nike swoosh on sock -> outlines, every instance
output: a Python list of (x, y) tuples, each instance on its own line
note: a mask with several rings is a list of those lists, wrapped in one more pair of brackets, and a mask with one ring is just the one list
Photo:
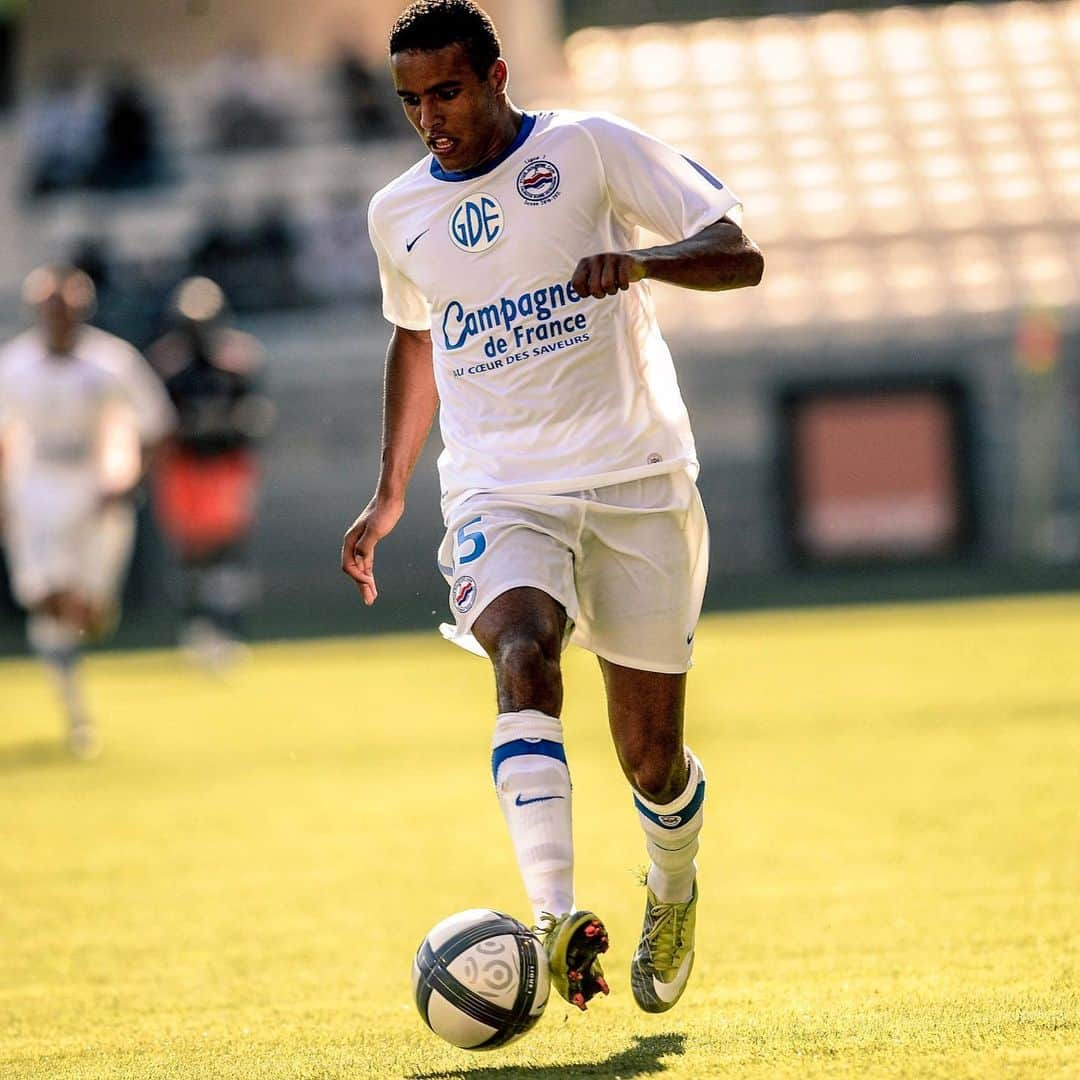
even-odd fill
[(544, 796), (526, 799), (519, 793), (515, 799), (515, 806), (522, 807), (533, 803), (537, 803), (559, 799), (563, 799), (565, 796), (559, 795)]

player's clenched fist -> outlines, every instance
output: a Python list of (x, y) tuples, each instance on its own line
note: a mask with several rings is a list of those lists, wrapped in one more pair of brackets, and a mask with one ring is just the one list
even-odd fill
[(356, 582), (366, 605), (372, 605), (378, 596), (373, 570), (374, 549), (379, 540), (393, 530), (403, 513), (404, 503), (373, 499), (345, 534), (341, 554), (341, 569)]
[(639, 257), (629, 253), (609, 252), (588, 256), (580, 260), (570, 282), (579, 295), (600, 299), (628, 289), (630, 284), (640, 281), (645, 277), (645, 265)]

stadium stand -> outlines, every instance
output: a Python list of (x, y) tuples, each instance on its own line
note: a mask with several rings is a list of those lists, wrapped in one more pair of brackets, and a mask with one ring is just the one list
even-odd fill
[(681, 317), (730, 328), (803, 326), (812, 321), (906, 323), (958, 313), (979, 316), (1032, 304), (1075, 307), (1080, 290), (1080, 2), (1052, 0), (981, 6), (969, 4), (850, 13), (583, 30), (570, 37), (566, 51), (580, 106), (623, 114), (689, 152), (726, 179), (747, 203), (747, 230), (769, 250), (768, 288), (737, 294), (721, 307), (682, 291), (663, 296)]
[(9, 306), (27, 267), (68, 254), (86, 237), (107, 235), (110, 249), (117, 261), (162, 264), (187, 254), (207, 222), (208, 209), (223, 210), (242, 224), (250, 224), (257, 212), (269, 202), (284, 203), (300, 230), (326, 216), (326, 206), (350, 190), (361, 208), (380, 183), (416, 158), (412, 144), (395, 138), (357, 144), (343, 134), (336, 90), (320, 69), (292, 72), (289, 101), (291, 129), (286, 145), (265, 149), (222, 152), (212, 148), (198, 72), (158, 75), (154, 89), (161, 106), (163, 138), (177, 165), (174, 183), (122, 194), (81, 190), (21, 203), (23, 154), (15, 125), (0, 132), (3, 155), (4, 206), (0, 209), (0, 235), (14, 237), (18, 260), (6, 260), (0, 272), (0, 315)]
[[(569, 38), (565, 52), (579, 106), (618, 112), (681, 147), (730, 183), (746, 202), (748, 231), (770, 250), (768, 288), (738, 294), (720, 307), (699, 296), (665, 290), (661, 305), (703, 326), (771, 330), (825, 323), (908, 326), (912, 320), (992, 315), (1032, 304), (1074, 308), (1080, 291), (1080, 0), (1019, 1), (997, 5), (958, 4), (879, 11), (582, 30)], [(154, 258), (186, 249), (203, 225), (208, 205), (245, 209), (273, 200), (286, 202), (300, 225), (313, 221), (350, 185), (361, 199), (415, 154), (409, 142), (345, 142), (333, 85), (320, 71), (290, 72), (291, 138), (284, 148), (219, 154), (207, 146), (207, 125), (198, 72), (169, 77), (155, 86), (181, 173), (176, 186), (119, 200), (110, 196), (53, 198), (24, 231), (25, 265), (70, 247), (81, 235), (107, 228), (117, 257)]]

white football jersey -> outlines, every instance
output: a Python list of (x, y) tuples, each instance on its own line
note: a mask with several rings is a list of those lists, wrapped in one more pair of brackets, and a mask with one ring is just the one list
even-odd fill
[(439, 462), (444, 507), (478, 491), (559, 492), (597, 487), (684, 468), (696, 469), (696, 451), (668, 347), (660, 334), (647, 282), (601, 300), (577, 295), (569, 281), (582, 256), (635, 248), (642, 228), (670, 243), (685, 239), (728, 214), (738, 221), (739, 201), (719, 180), (672, 148), (622, 120), (604, 115), (560, 111), (526, 115), (515, 141), (498, 158), (465, 173), (447, 173), (430, 155), (376, 194), (369, 209), (369, 231), (379, 262), (385, 318), (400, 327), (431, 332), (444, 449)]
[(136, 348), (122, 339), (93, 327), (84, 327), (77, 347), (79, 353), (117, 376), (133, 412), (133, 417), (141, 442), (145, 445), (155, 444), (172, 432), (176, 425), (176, 412), (162, 382), (148, 362)]
[(138, 442), (153, 442), (165, 436), (173, 427), (174, 411), (164, 389), (148, 365), (133, 347), (113, 335), (88, 327), (82, 330), (70, 357), (51, 357), (38, 330), (24, 332), (0, 350), (0, 435), (4, 443), (8, 497), (21, 502), (36, 492), (85, 491), (85, 498), (97, 497), (103, 489), (127, 487), (138, 475)]

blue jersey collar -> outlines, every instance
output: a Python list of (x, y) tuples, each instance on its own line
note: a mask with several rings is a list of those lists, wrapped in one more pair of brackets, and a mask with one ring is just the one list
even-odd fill
[(456, 172), (446, 171), (439, 164), (433, 155), (429, 171), (434, 178), (447, 182), (461, 182), (471, 180), (490, 173), (520, 148), (528, 138), (536, 124), (536, 115), (525, 113), (516, 136), (510, 144), (497, 156), (472, 169)]

